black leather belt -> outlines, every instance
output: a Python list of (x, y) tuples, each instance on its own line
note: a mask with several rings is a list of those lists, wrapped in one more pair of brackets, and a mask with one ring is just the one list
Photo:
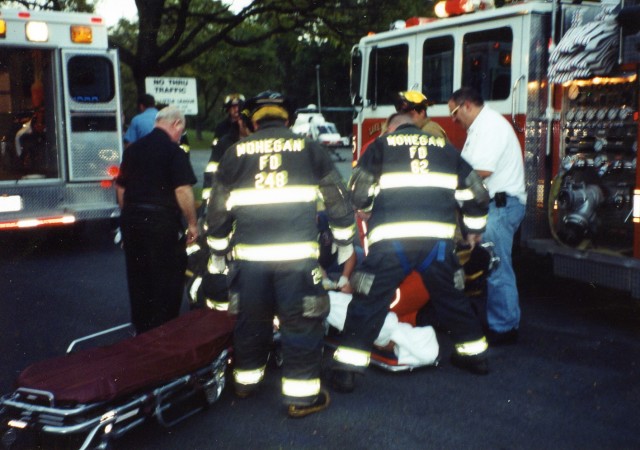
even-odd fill
[(143, 203), (131, 203), (125, 205), (125, 208), (135, 210), (148, 211), (152, 212), (165, 213), (170, 213), (174, 214), (178, 212), (173, 208), (168, 207), (160, 205), (149, 204)]
[(505, 207), (507, 203), (507, 196), (506, 192), (497, 192), (494, 196), (491, 200), (491, 201), (495, 201), (496, 207), (501, 208), (501, 207)]

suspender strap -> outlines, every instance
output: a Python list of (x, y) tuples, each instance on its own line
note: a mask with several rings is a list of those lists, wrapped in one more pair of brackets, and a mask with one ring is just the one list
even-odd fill
[(445, 243), (444, 241), (438, 241), (431, 251), (419, 266), (418, 265), (417, 271), (420, 273), (424, 272), (432, 263), (435, 259), (440, 262), (444, 261)]
[[(420, 265), (415, 268), (419, 273), (424, 272), (432, 263), (435, 260), (442, 262), (445, 258), (445, 250), (446, 246), (444, 241), (438, 241), (427, 256)], [(407, 258), (403, 248), (399, 241), (392, 241), (395, 252), (398, 259), (406, 276), (414, 269)]]
[(401, 265), (406, 277), (413, 269), (413, 268), (408, 260), (401, 244), (399, 241), (392, 241), (396, 255)]

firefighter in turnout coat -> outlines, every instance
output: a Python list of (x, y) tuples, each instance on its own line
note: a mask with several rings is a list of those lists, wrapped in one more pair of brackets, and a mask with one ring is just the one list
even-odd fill
[(255, 132), (231, 146), (224, 155), (216, 172), (207, 215), (209, 247), (219, 256), (231, 252), (232, 260), (229, 275), (230, 302), (229, 311), (238, 315), (234, 335), (234, 384), (236, 394), (243, 399), (255, 392), (264, 376), (269, 351), (273, 341), (273, 317), (279, 318), (283, 362), (282, 367), (282, 393), (290, 417), (300, 417), (323, 409), (329, 404), (329, 395), (321, 386), (320, 375), (324, 330), (323, 321), (329, 312), (329, 297), (322, 287), (322, 276), (318, 263), (319, 249), (316, 217), (318, 200), (323, 199), (333, 234), (338, 245), (351, 245), (355, 231), (354, 212), (348, 200), (346, 187), (324, 147), (292, 132), (286, 126), (292, 117), (288, 101), (278, 93), (267, 91), (246, 102), (245, 109), (253, 124)]
[(352, 203), (357, 210), (371, 211), (367, 224), (369, 252), (358, 271), (350, 278), (355, 294), (349, 307), (341, 342), (334, 355), (331, 378), (333, 389), (348, 393), (355, 388), (355, 373), (363, 372), (369, 363), (371, 347), (383, 324), (396, 288), (412, 269), (418, 272), (430, 294), (435, 309), (443, 325), (450, 330), (455, 346), (451, 361), (455, 365), (479, 374), (487, 373), (486, 351), (488, 346), (479, 321), (464, 293), (464, 273), (454, 250), (454, 237), (457, 225), (457, 213), (461, 210), (464, 230), (471, 240), (483, 231), (486, 224), (489, 196), (479, 176), (460, 156), (457, 150), (443, 138), (425, 133), (413, 124), (409, 115), (400, 113), (389, 119), (389, 130), (395, 130), (375, 140), (361, 157), (349, 182)]

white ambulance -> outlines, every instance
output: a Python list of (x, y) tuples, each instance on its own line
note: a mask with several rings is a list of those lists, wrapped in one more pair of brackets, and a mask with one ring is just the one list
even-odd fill
[(113, 184), (121, 160), (122, 148), (122, 119), (117, 52), (108, 48), (106, 25), (102, 19), (94, 14), (0, 9), (0, 231), (19, 228), (70, 224), (79, 221), (111, 218), (119, 215)]

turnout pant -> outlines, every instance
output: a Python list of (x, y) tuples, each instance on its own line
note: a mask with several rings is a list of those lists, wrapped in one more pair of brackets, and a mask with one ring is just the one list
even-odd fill
[(187, 257), (185, 244), (186, 240), (178, 213), (167, 209), (149, 209), (134, 207), (124, 207), (121, 217), (121, 228), (126, 262), (127, 276), (131, 307), (131, 318), (138, 334), (160, 325), (174, 318), (178, 317), (184, 291)]
[(459, 354), (476, 354), (486, 350), (486, 344), (479, 320), (473, 310), (469, 299), (464, 296), (464, 275), (452, 241), (422, 240), (406, 241), (383, 241), (372, 246), (361, 267), (352, 278), (352, 285), (355, 291), (353, 298), (349, 306), (341, 343), (334, 357), (338, 367), (350, 370), (363, 370), (368, 364), (368, 359), (371, 348), (382, 327), (397, 287), (412, 269), (418, 270), (430, 295), (430, 299), (443, 325), (451, 331), (451, 337)]
[(321, 284), (321, 273), (316, 260), (297, 260), (299, 261), (272, 262), (236, 261), (229, 275), (230, 303), (229, 312), (238, 312), (234, 335), (235, 382), (246, 386), (257, 385), (262, 380), (269, 353), (273, 345), (273, 320), (276, 315), (279, 320), (283, 361), (282, 370), (282, 390), (285, 404), (306, 405), (313, 403), (320, 391), (320, 377), (324, 328), (323, 321), (329, 310), (329, 299)]

